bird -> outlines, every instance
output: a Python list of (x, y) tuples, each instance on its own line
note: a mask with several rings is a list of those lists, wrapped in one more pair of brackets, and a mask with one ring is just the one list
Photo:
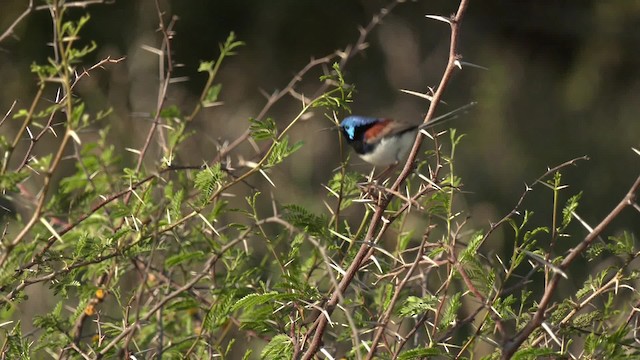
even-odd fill
[(459, 113), (465, 111), (477, 103), (472, 102), (441, 116), (435, 118), (427, 123), (419, 124), (412, 124), (397, 120), (356, 115), (348, 116), (341, 121), (339, 127), (347, 142), (363, 160), (375, 166), (389, 166), (394, 165), (405, 159), (413, 144), (419, 130), (432, 127), (457, 117)]

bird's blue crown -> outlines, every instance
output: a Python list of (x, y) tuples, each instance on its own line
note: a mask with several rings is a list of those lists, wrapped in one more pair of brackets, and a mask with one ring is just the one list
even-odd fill
[(358, 127), (370, 125), (379, 121), (379, 119), (373, 117), (359, 116), (355, 115), (353, 116), (349, 116), (344, 119), (343, 120), (340, 125), (350, 140), (354, 139), (356, 135), (355, 132)]

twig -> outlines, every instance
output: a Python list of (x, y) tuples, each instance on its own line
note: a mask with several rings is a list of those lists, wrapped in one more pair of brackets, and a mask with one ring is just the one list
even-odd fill
[[(352, 281), (357, 272), (370, 249), (368, 243), (373, 236), (382, 218), (382, 216), (392, 196), (390, 195), (378, 205), (372, 218), (365, 238), (365, 242), (360, 248), (346, 272), (337, 289), (334, 290), (330, 300), (326, 303), (325, 308), (329, 314), (333, 311), (338, 302), (340, 295), (344, 293)], [(451, 29), (451, 40), (449, 56), (449, 60), (438, 88), (434, 96), (425, 120), (426, 123), (434, 116), (436, 106), (439, 102), (448, 83), (457, 65), (458, 58), (457, 49), (460, 23), (468, 4), (468, 0), (461, 0), (457, 13), (450, 21)], [(307, 351), (302, 358), (305, 360), (309, 360), (315, 355), (319, 348), (322, 340), (327, 323), (326, 318), (322, 316), (318, 318), (314, 336)], [(406, 178), (410, 174), (422, 140), (422, 135), (419, 134), (405, 166), (399, 177), (391, 188), (392, 191), (397, 191), (400, 185)], [(370, 352), (375, 353), (375, 348), (372, 348)]]
[[(81, 1), (77, 1), (67, 2), (64, 4), (65, 8), (74, 8), (72, 7), (81, 8), (85, 8), (91, 5), (106, 3), (112, 3), (116, 0), (83, 0)], [(49, 9), (51, 5), (40, 5), (35, 8), (36, 10), (40, 10)]]
[[(502, 351), (501, 359), (509, 359), (525, 341), (533, 331), (539, 327), (546, 317), (546, 312), (560, 280), (562, 276), (556, 271), (545, 289), (544, 293), (538, 304), (538, 309), (526, 326), (513, 337), (505, 342)], [(640, 175), (624, 197), (612, 211), (574, 248), (569, 253), (559, 265), (559, 269), (566, 270), (572, 262), (576, 260), (623, 210), (634, 203), (640, 184)]]
[(139, 327), (140, 323), (146, 321), (169, 302), (177, 297), (182, 296), (184, 292), (190, 289), (195, 285), (210, 272), (211, 268), (215, 265), (222, 255), (232, 248), (237, 244), (245, 239), (254, 229), (253, 227), (249, 227), (236, 238), (230, 241), (226, 244), (217, 252), (212, 256), (209, 259), (203, 267), (201, 271), (194, 276), (186, 283), (165, 296), (161, 299), (143, 316), (142, 316), (137, 320), (123, 328), (121, 331), (111, 342), (101, 349), (99, 355), (103, 356), (109, 352), (111, 348), (115, 347), (124, 337), (129, 336), (130, 333)]
[(406, 285), (416, 269), (422, 258), (425, 247), (429, 240), (431, 228), (427, 228), (427, 230), (423, 237), (414, 261), (406, 273), (402, 280), (398, 283), (394, 289), (393, 296), (389, 302), (386, 310), (378, 322), (378, 327), (374, 335), (371, 345), (371, 349), (367, 355), (366, 360), (372, 359), (375, 354), (378, 344), (382, 336), (391, 317), (391, 315), (395, 305), (399, 299), (403, 289)]
[[(136, 174), (140, 171), (146, 154), (159, 124), (163, 108), (165, 103), (173, 69), (173, 63), (171, 47), (172, 32), (177, 20), (176, 16), (172, 18), (170, 22), (166, 27), (163, 18), (163, 14), (158, 0), (155, 1), (157, 14), (159, 22), (159, 30), (163, 37), (159, 59), (159, 73), (162, 80), (158, 93), (158, 99), (154, 118), (151, 126), (149, 130), (144, 144), (140, 152), (135, 170)], [(131, 194), (128, 194), (125, 198), (125, 204), (129, 201)], [(167, 66), (166, 72), (164, 69), (165, 57)]]
[[(328, 63), (336, 57), (335, 53), (330, 55), (316, 59), (311, 59), (290, 81), (285, 88), (272, 94), (267, 100), (267, 102), (256, 117), (256, 120), (262, 120), (275, 103), (276, 103), (282, 98), (291, 92), (294, 88), (304, 77), (304, 75), (312, 69), (320, 65)], [(215, 164), (221, 161), (234, 149), (238, 146), (243, 143), (249, 138), (251, 134), (250, 130), (247, 130), (228, 145), (221, 149), (211, 163), (211, 164)]]
[(21, 15), (16, 18), (13, 23), (9, 26), (5, 32), (0, 35), (0, 42), (4, 41), (5, 39), (14, 33), (14, 30), (17, 25), (28, 15), (34, 10), (33, 1), (34, 0), (29, 0), (29, 3), (27, 9), (25, 9)]
[(13, 111), (14, 108), (17, 103), (17, 100), (14, 100), (8, 111), (7, 111), (3, 117), (0, 121), (0, 127), (1, 127), (9, 116)]
[[(276, 92), (269, 97), (267, 102), (256, 117), (257, 120), (261, 120), (275, 104), (283, 97), (293, 92), (297, 84), (303, 79), (304, 75), (312, 69), (318, 66), (327, 64), (337, 57), (340, 58), (339, 66), (340, 70), (344, 69), (349, 60), (362, 51), (366, 49), (366, 40), (373, 29), (380, 24), (384, 17), (403, 0), (396, 0), (375, 15), (366, 27), (360, 29), (360, 35), (353, 45), (349, 45), (342, 51), (338, 51), (318, 59), (313, 59), (300, 70), (282, 90)], [(227, 146), (221, 150), (211, 163), (215, 164), (223, 159), (234, 149), (249, 138), (251, 132), (247, 130)], [(316, 90), (315, 95), (311, 98), (316, 98), (326, 91), (330, 84), (326, 81)]]
[[(481, 242), (485, 242), (492, 233), (511, 218), (519, 213), (520, 206), (521, 206), (526, 196), (529, 192), (532, 189), (527, 185), (524, 192), (521, 195), (515, 207), (505, 216), (497, 222), (491, 225), (490, 229), (486, 232)], [(547, 171), (536, 179), (533, 183), (534, 184), (540, 183), (545, 178), (563, 168), (567, 167), (571, 165), (576, 165), (578, 161), (584, 161), (589, 160), (588, 156), (581, 156), (565, 162), (547, 170)]]

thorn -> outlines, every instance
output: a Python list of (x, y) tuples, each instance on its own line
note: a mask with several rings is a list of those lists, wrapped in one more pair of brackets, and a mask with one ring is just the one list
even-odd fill
[[(399, 89), (399, 91), (425, 99), (429, 101), (431, 101), (433, 100), (433, 96), (429, 95), (426, 93), (422, 93), (410, 90), (404, 89)], [(441, 100), (438, 102), (447, 105), (447, 103)]]
[(442, 16), (436, 15), (425, 15), (427, 18), (435, 20), (444, 22), (449, 24), (453, 24), (452, 23), (451, 19)]
[(479, 65), (467, 62), (460, 62), (460, 64), (465, 66), (470, 67), (477, 68), (483, 70), (489, 70), (489, 68)]

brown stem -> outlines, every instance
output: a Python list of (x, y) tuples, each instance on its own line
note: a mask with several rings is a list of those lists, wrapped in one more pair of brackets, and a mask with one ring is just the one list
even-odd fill
[(366, 360), (371, 360), (375, 354), (379, 342), (383, 335), (390, 318), (395, 305), (399, 299), (403, 289), (406, 285), (416, 269), (422, 258), (425, 247), (429, 239), (430, 227), (424, 235), (414, 261), (402, 280), (397, 285), (394, 290), (394, 294), (388, 305), (387, 309), (378, 323), (378, 327), (375, 334), (371, 346), (370, 344), (371, 349), (367, 355)]
[(14, 30), (19, 23), (28, 15), (34, 10), (33, 0), (29, 0), (28, 8), (24, 10), (22, 14), (18, 16), (14, 22), (9, 26), (5, 32), (0, 35), (0, 42), (1, 42), (8, 37), (14, 33)]
[[(549, 283), (546, 287), (543, 295), (538, 305), (538, 309), (526, 326), (512, 338), (505, 342), (502, 351), (501, 359), (510, 359), (513, 355), (529, 336), (532, 332), (540, 326), (546, 317), (546, 311), (550, 304), (561, 277), (559, 273), (555, 272)], [(577, 246), (573, 248), (559, 266), (561, 270), (567, 269), (571, 263), (579, 257), (617, 216), (627, 207), (633, 205), (637, 196), (637, 192), (640, 187), (640, 175), (624, 197), (618, 204)]]
[[(331, 314), (337, 304), (340, 297), (346, 290), (350, 284), (370, 249), (369, 241), (371, 242), (381, 220), (383, 214), (392, 196), (390, 195), (381, 201), (377, 208), (371, 220), (367, 233), (365, 237), (365, 241), (352, 261), (340, 283), (338, 288), (334, 290), (330, 299), (325, 306), (326, 311)], [(449, 60), (437, 90), (434, 95), (428, 112), (425, 118), (425, 123), (432, 119), (435, 113), (435, 110), (454, 71), (457, 66), (458, 59), (457, 50), (460, 25), (460, 22), (468, 5), (468, 0), (461, 0), (457, 13), (450, 19), (451, 31), (451, 38), (449, 56)], [(308, 360), (314, 357), (320, 346), (328, 320), (325, 316), (320, 316), (316, 322), (315, 333), (307, 351), (301, 359)], [(413, 169), (413, 165), (422, 141), (422, 135), (419, 134), (408, 159), (400, 175), (391, 188), (392, 191), (397, 191), (400, 185), (408, 176)]]

